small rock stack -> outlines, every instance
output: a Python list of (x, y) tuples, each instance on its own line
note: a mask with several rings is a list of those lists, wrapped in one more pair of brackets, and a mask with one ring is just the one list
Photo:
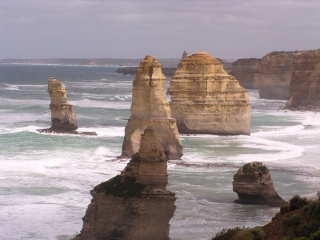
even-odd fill
[(259, 162), (252, 162), (246, 164), (240, 168), (233, 178), (233, 191), (237, 193), (239, 198), (236, 202), (243, 203), (257, 204), (278, 205), (282, 205), (286, 203), (277, 193), (274, 189), (272, 180), (271, 179), (271, 175), (269, 170), (263, 163)]

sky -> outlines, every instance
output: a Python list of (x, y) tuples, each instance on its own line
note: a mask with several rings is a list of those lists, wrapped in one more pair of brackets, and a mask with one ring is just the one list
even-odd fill
[(135, 58), (140, 59), (149, 54), (158, 59), (169, 58), (181, 58), (183, 50), (190, 54), (201, 51), (209, 52), (212, 56), (224, 59), (259, 58), (272, 51), (287, 51), (320, 49), (320, 0), (315, 0), (0, 0), (0, 59), (72, 58)]

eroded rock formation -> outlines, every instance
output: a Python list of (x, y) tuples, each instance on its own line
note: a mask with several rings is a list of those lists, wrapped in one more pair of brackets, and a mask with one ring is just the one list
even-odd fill
[(173, 216), (175, 209), (175, 194), (166, 190), (166, 186), (168, 181), (167, 168), (167, 161), (162, 147), (152, 128), (147, 128), (142, 136), (139, 152), (135, 154), (124, 170), (120, 174), (113, 178), (96, 186), (91, 192), (93, 198), (87, 209), (83, 222), (83, 227), (80, 234), (73, 240), (92, 240), (115, 239), (129, 240), (134, 239), (143, 239), (164, 240), (169, 239), (169, 221)]
[(236, 61), (232, 63), (232, 67), (231, 70), (230, 75), (234, 76), (239, 82), (241, 86), (247, 89), (259, 89), (260, 70), (261, 60), (262, 59), (250, 58), (248, 59), (239, 59)]
[(182, 155), (182, 146), (175, 119), (171, 117), (171, 113), (165, 92), (165, 77), (162, 72), (160, 62), (148, 55), (141, 61), (138, 70), (138, 72), (133, 83), (132, 103), (131, 110), (131, 116), (125, 129), (125, 135), (122, 150), (122, 157), (131, 157), (138, 151), (140, 144), (140, 137), (146, 127), (152, 126), (157, 137), (161, 139), (161, 144), (168, 159), (180, 159)]
[(288, 108), (302, 110), (320, 110), (320, 49), (317, 50), (307, 51), (296, 53), (294, 57), (291, 84), (291, 95), (289, 100), (287, 101), (286, 106)]
[(288, 100), (290, 97), (290, 84), (292, 75), (294, 56), (300, 52), (271, 52), (263, 57), (261, 63), (261, 71), (259, 85), (259, 90), (260, 98), (273, 99)]
[(247, 92), (234, 77), (225, 72), (222, 62), (215, 58), (204, 52), (198, 52), (181, 60), (176, 72), (172, 78), (170, 84), (172, 117), (176, 118), (179, 131), (181, 133), (219, 134), (224, 135), (250, 134), (250, 124), (251, 110)]
[(77, 121), (73, 106), (68, 103), (66, 95), (67, 93), (65, 86), (63, 83), (55, 78), (50, 78), (48, 81), (48, 90), (50, 97), (51, 101), (50, 106), (51, 114), (51, 118), (52, 124), (50, 128), (46, 129), (39, 129), (38, 131), (42, 133), (66, 133), (71, 134), (92, 135), (98, 135), (94, 132), (79, 132), (75, 130), (78, 128)]
[(68, 104), (66, 95), (67, 93), (65, 86), (63, 83), (55, 78), (50, 78), (48, 81), (48, 90), (50, 97), (51, 101), (50, 105), (52, 125), (50, 129), (54, 131), (72, 131), (78, 128), (76, 116), (72, 105)]
[(237, 193), (239, 198), (236, 202), (243, 203), (258, 204), (281, 205), (286, 203), (277, 193), (274, 189), (269, 169), (261, 162), (252, 162), (246, 164), (240, 168), (233, 178), (233, 191)]

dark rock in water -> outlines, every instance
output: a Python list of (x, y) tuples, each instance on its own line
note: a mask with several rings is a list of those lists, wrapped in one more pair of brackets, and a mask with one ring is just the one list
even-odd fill
[(173, 217), (175, 209), (175, 194), (166, 190), (166, 186), (168, 181), (167, 168), (167, 160), (160, 142), (156, 137), (152, 128), (147, 128), (142, 135), (140, 151), (133, 157), (121, 174), (109, 180), (98, 185), (90, 192), (93, 197), (88, 207), (85, 215), (83, 219), (83, 227), (80, 234), (73, 239), (76, 240), (92, 240), (115, 239), (131, 240), (132, 239), (141, 239), (164, 240), (169, 239), (169, 220)]
[(271, 175), (269, 170), (263, 163), (259, 162), (252, 162), (246, 164), (238, 170), (238, 171), (234, 176), (233, 187), (233, 191), (237, 193), (239, 198), (236, 202), (242, 203), (253, 204), (281, 205), (286, 203), (277, 193), (274, 189), (272, 180), (271, 179)]
[(67, 92), (65, 86), (62, 82), (54, 78), (50, 78), (48, 81), (48, 90), (50, 97), (51, 101), (50, 105), (51, 115), (52, 124), (50, 128), (46, 129), (41, 129), (37, 131), (44, 133), (66, 133), (71, 134), (92, 135), (98, 135), (94, 132), (79, 132), (75, 130), (79, 128), (78, 127), (77, 121), (73, 106), (68, 103), (66, 98)]

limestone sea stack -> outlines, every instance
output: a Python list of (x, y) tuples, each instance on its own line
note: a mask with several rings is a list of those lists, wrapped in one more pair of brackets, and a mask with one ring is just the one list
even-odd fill
[(175, 194), (166, 190), (166, 186), (168, 181), (167, 168), (167, 161), (162, 147), (152, 128), (147, 128), (142, 136), (139, 153), (136, 153), (121, 174), (111, 179), (96, 186), (91, 192), (93, 198), (87, 209), (86, 213), (83, 219), (83, 227), (80, 234), (73, 240), (87, 240), (118, 239), (124, 240), (141, 239), (165, 240), (169, 239), (169, 220), (173, 217), (175, 209)]
[(290, 99), (286, 102), (286, 107), (291, 109), (306, 110), (320, 110), (320, 49), (317, 50), (305, 51), (297, 53), (294, 57), (291, 84), (291, 94)]
[(175, 119), (171, 117), (171, 111), (166, 97), (165, 88), (166, 79), (162, 72), (160, 62), (148, 55), (140, 63), (137, 74), (133, 82), (131, 114), (125, 129), (125, 134), (122, 149), (122, 157), (131, 157), (139, 150), (141, 135), (147, 127), (152, 126), (157, 137), (161, 139), (161, 144), (168, 159), (180, 159), (182, 155), (182, 146)]
[(299, 52), (271, 52), (263, 57), (261, 63), (261, 69), (259, 85), (259, 92), (260, 98), (271, 99), (288, 100), (290, 97), (290, 84), (292, 75), (294, 56)]
[(233, 191), (237, 193), (239, 198), (236, 202), (242, 203), (253, 204), (281, 205), (286, 203), (277, 193), (274, 189), (269, 169), (261, 162), (250, 162), (241, 167), (238, 171), (233, 178)]
[(55, 78), (50, 78), (48, 81), (48, 90), (50, 97), (51, 101), (50, 105), (52, 125), (49, 130), (53, 131), (62, 132), (74, 131), (78, 128), (76, 116), (72, 105), (68, 104), (66, 95), (67, 93), (65, 86), (63, 83)]
[(205, 52), (198, 52), (181, 60), (175, 73), (170, 82), (171, 102), (170, 104), (172, 113), (172, 117), (176, 118), (178, 127), (180, 133), (213, 134), (227, 135), (250, 134), (250, 124), (251, 110), (247, 92), (234, 77), (225, 72), (222, 62)]
[(232, 63), (232, 65), (230, 75), (234, 76), (239, 82), (241, 86), (247, 89), (259, 89), (260, 70), (261, 60), (261, 59), (254, 58), (250, 58), (248, 59), (239, 59), (236, 61)]

